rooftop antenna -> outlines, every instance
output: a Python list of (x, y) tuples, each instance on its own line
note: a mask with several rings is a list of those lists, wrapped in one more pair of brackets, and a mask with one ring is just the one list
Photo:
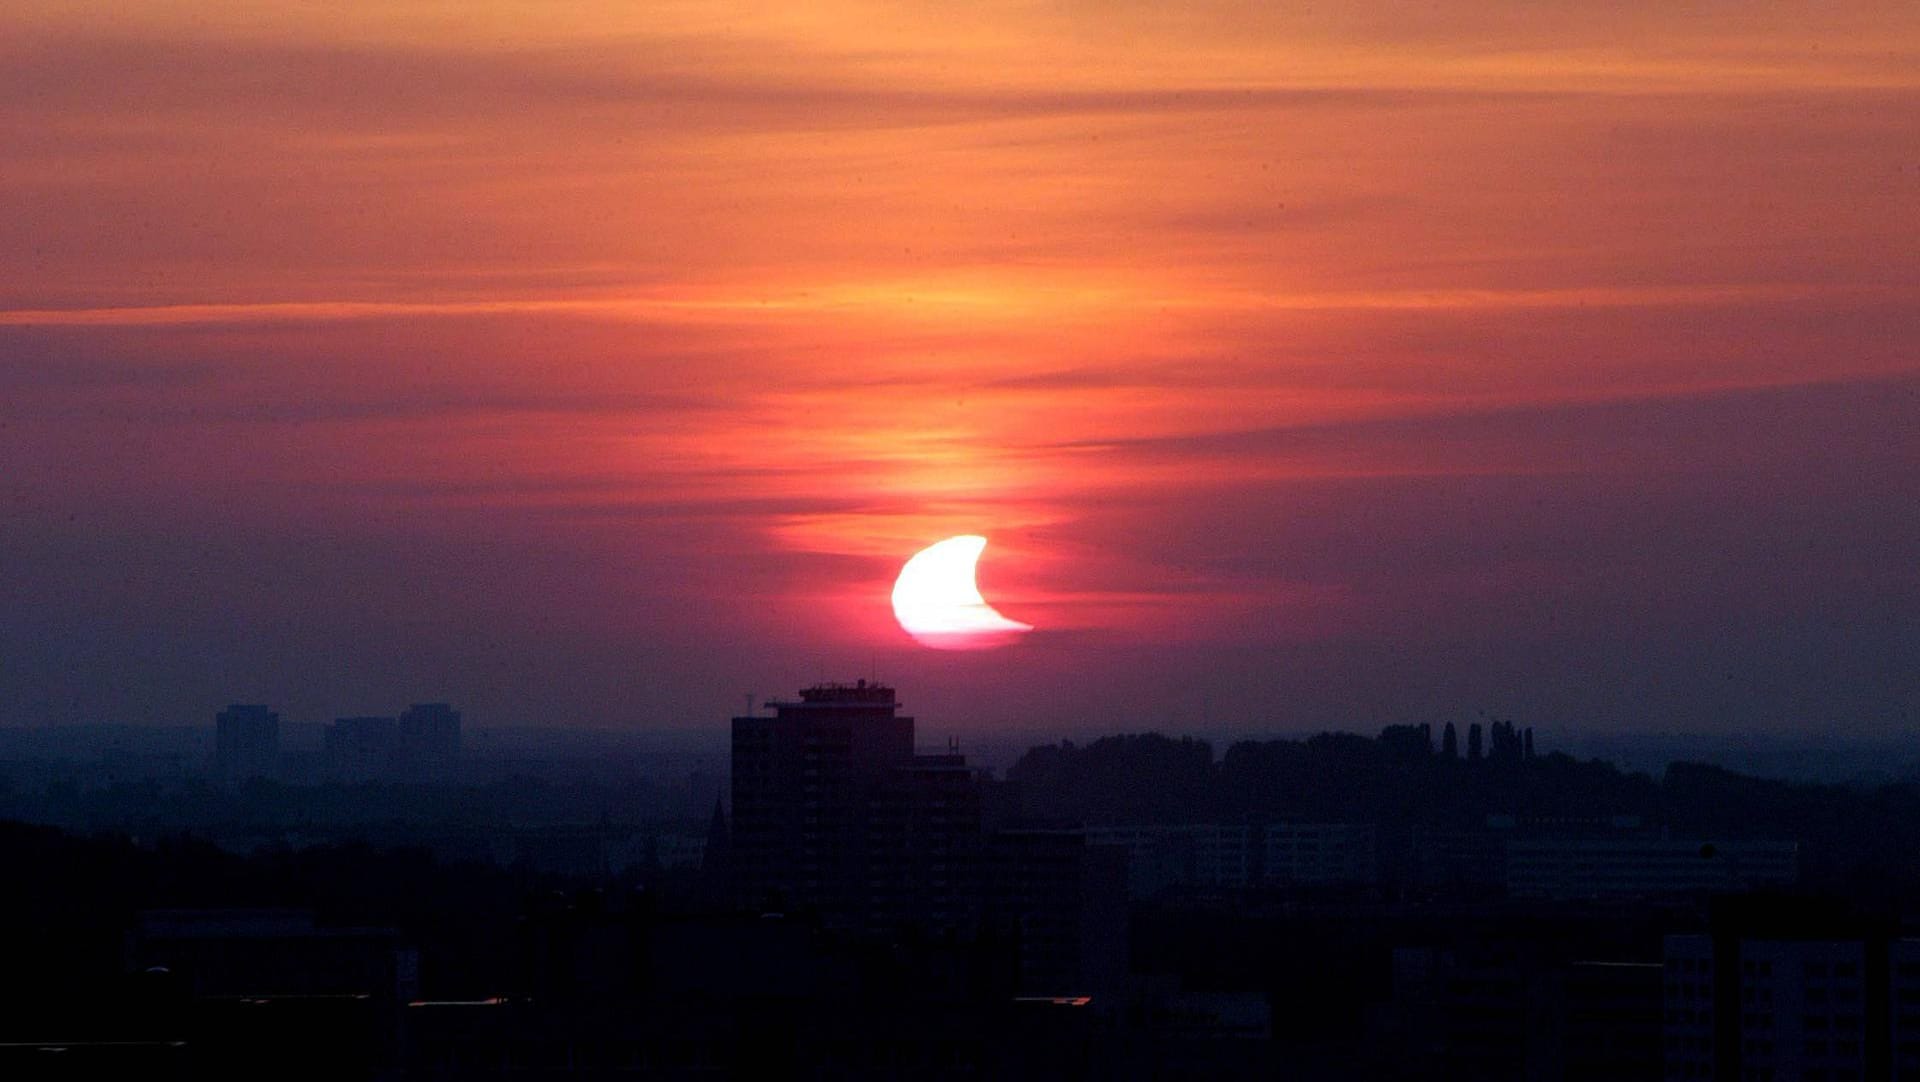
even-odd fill
[(743, 716), (752, 716), (754, 713), (754, 707), (755, 693), (749, 692), (745, 694), (745, 711)]

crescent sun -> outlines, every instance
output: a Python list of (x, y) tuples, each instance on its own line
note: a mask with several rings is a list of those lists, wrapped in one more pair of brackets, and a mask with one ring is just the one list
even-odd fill
[(892, 590), (892, 608), (901, 627), (924, 646), (951, 650), (988, 648), (1005, 644), (1033, 629), (1031, 625), (1004, 617), (985, 601), (976, 584), (976, 565), (988, 541), (979, 535), (961, 535), (938, 542), (913, 555), (902, 568)]

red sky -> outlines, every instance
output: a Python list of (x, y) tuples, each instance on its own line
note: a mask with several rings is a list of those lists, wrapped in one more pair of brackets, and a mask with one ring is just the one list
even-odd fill
[[(449, 697), (477, 724), (718, 725), (747, 689), (773, 694), (818, 677), (881, 675), (936, 727), (1286, 729), (1505, 714), (1549, 728), (1878, 733), (1920, 725), (1920, 10), (1909, 4), (1162, 4), (396, 4), (349, 16), (333, 4), (7, 4), (0, 27), (0, 721), (204, 721), (227, 700), (265, 700), (306, 721)], [(892, 625), (886, 588), (907, 554), (956, 532), (990, 536), (982, 584), (1001, 610), (1040, 629), (1013, 648), (963, 656), (928, 654)]]

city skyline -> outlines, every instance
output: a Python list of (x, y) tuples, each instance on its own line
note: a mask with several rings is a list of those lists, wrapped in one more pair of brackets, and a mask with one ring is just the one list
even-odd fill
[[(1313, 10), (1237, 5), (916, 6), (529, 5), (500, 1), (445, 11), (157, 3), (128, 14), (27, 2), (0, 16), (0, 401), (0, 725), (198, 724), (226, 702), (268, 702), (290, 719), (328, 719), (381, 703), (454, 699), (478, 725), (690, 730), (728, 716), (743, 695), (861, 674), (907, 688), (922, 723), (1041, 737), (1072, 731), (1300, 732), (1493, 715), (1582, 738), (1645, 731), (1888, 740), (1920, 730), (1920, 197), (1909, 132), (1920, 105), (1920, 13), (1897, 3), (1619, 11), (1481, 4)], [(887, 592), (910, 555), (956, 534), (989, 538), (979, 583), (1003, 619), (1035, 629), (989, 653), (937, 654), (900, 631)]]

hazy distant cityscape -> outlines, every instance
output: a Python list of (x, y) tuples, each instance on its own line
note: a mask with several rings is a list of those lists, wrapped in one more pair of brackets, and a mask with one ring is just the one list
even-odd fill
[[(1652, 775), (1557, 751), (1553, 734), (1494, 718), (1226, 743), (1147, 733), (1036, 744), (999, 769), (974, 759), (958, 737), (931, 746), (885, 684), (817, 685), (700, 733), (669, 738), (574, 730), (477, 730), (448, 702), (295, 727), (266, 704), (230, 704), (199, 727), (0, 730), (0, 856), (46, 873), (7, 901), (11, 918), (51, 929), (21, 960), (34, 1001), (17, 1001), (0, 1061), (57, 1046), (76, 1071), (180, 1066), (206, 1077), (245, 1077), (282, 1041), (329, 1042), (318, 1062), (338, 1077), (749, 1077), (805, 1064), (841, 1077), (1632, 1079), (1712, 1077), (1909, 1078), (1920, 1073), (1920, 889), (1920, 780), (1888, 754), (1844, 784), (1766, 779), (1683, 759)], [(110, 897), (81, 893), (100, 874), (124, 884)]]

